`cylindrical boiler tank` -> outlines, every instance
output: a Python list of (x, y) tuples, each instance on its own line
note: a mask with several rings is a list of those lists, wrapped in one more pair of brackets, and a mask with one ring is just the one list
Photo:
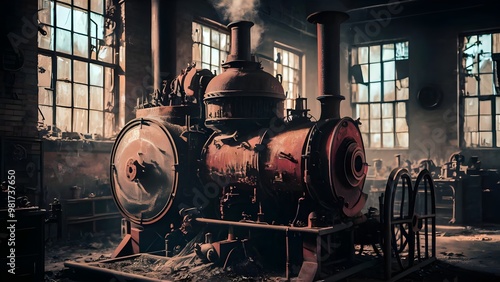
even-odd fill
[[(356, 122), (349, 118), (345, 118), (338, 120), (331, 120), (320, 125), (311, 122), (279, 128), (263, 130), (239, 137), (215, 134), (207, 141), (202, 156), (202, 177), (220, 184), (223, 192), (220, 204), (221, 214), (224, 219), (239, 220), (242, 213), (255, 219), (284, 224), (292, 222), (301, 208), (306, 217), (308, 212), (323, 210), (331, 214), (353, 216), (360, 212), (366, 200), (366, 196), (362, 191), (366, 174), (365, 157), (362, 139)], [(300, 200), (304, 200), (309, 204), (299, 207)]]

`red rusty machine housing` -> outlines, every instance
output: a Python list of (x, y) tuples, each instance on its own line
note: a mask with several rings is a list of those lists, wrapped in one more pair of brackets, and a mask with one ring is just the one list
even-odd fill
[[(198, 225), (217, 226), (214, 236), (197, 249), (209, 260), (227, 259), (232, 249), (243, 241), (267, 231), (285, 235), (286, 247), (285, 264), (287, 277), (294, 274), (291, 268), (294, 241), (298, 239), (300, 247), (298, 264), (302, 266), (298, 276), (305, 279), (320, 277), (325, 252), (330, 254), (334, 245), (332, 235), (352, 225), (353, 219), (359, 215), (366, 202), (366, 195), (362, 192), (367, 170), (363, 141), (356, 121), (349, 117), (340, 118), (340, 103), (344, 98), (340, 93), (339, 47), (340, 23), (348, 18), (346, 14), (337, 12), (321, 12), (310, 15), (308, 20), (318, 26), (318, 75), (321, 110), (319, 121), (310, 121), (303, 98), (296, 99), (296, 107), (283, 117), (284, 91), (278, 79), (263, 71), (260, 63), (253, 61), (250, 50), (250, 29), (253, 23), (245, 21), (231, 23), (228, 27), (231, 31), (231, 50), (221, 74), (214, 76), (208, 71), (188, 67), (171, 85), (171, 92), (156, 99), (145, 108), (137, 111), (137, 118), (127, 124), (117, 138), (111, 157), (111, 181), (114, 198), (126, 221), (123, 232), (127, 235), (113, 256), (154, 251), (167, 233), (167, 254), (174, 255), (193, 237)], [(221, 226), (230, 226), (226, 235), (220, 235)], [(251, 236), (245, 235), (250, 229), (260, 229)], [(341, 239), (347, 244), (352, 248), (352, 241)], [(324, 241), (330, 246), (325, 251)], [(276, 235), (263, 235), (272, 238)]]

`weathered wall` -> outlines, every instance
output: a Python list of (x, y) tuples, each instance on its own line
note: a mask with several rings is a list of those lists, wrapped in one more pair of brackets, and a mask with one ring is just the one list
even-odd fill
[(0, 69), (0, 135), (5, 136), (28, 137), (32, 138), (37, 136), (38, 97), (37, 92), (37, 38), (38, 34), (37, 25), (37, 1), (33, 0), (24, 0), (22, 1), (10, 1), (3, 3), (2, 13), (2, 49), (1, 53), (2, 59), (2, 66)]
[(110, 195), (109, 184), (109, 165), (111, 152), (112, 142), (88, 142), (87, 141), (44, 141), (44, 184), (46, 188), (45, 202), (50, 203), (53, 198), (64, 199), (73, 199), (71, 187), (76, 186), (81, 187), (81, 197), (87, 197), (91, 192), (98, 196), (104, 194)]

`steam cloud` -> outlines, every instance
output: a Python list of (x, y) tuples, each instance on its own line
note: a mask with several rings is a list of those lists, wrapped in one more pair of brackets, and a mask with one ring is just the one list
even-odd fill
[(260, 4), (260, 0), (214, 0), (213, 2), (215, 7), (221, 12), (222, 12), (225, 19), (232, 22), (234, 21), (245, 20), (254, 22), (254, 25), (251, 29), (251, 49), (253, 53), (259, 45), (261, 41), (261, 36), (264, 31), (263, 23), (258, 14), (258, 9)]

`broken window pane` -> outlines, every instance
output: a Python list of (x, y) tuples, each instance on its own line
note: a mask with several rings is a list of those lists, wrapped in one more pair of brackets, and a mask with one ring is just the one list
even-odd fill
[(379, 62), (380, 62), (380, 45), (372, 45), (374, 46), (370, 46), (370, 63)]
[(38, 58), (38, 86), (48, 87), (50, 88), (52, 84), (52, 58), (48, 56), (40, 55), (39, 53)]
[(72, 77), (71, 76), (71, 60), (66, 58), (61, 57), (57, 57), (57, 80), (71, 81)]
[(478, 117), (476, 116), (466, 116), (465, 119), (465, 124), (464, 129), (466, 132), (469, 131), (478, 131)]
[(202, 48), (202, 62), (206, 63), (210, 63), (210, 47), (208, 46), (203, 45)]
[(399, 100), (407, 100), (409, 97), (409, 88), (400, 88), (402, 89), (397, 89), (397, 94), (396, 99)]
[(383, 147), (386, 148), (393, 148), (394, 146), (394, 135), (391, 133), (387, 133), (383, 134)]
[(467, 77), (465, 78), (466, 82), (465, 81), (466, 95), (468, 96), (476, 96), (477, 94), (477, 81), (475, 77)]
[(385, 118), (392, 118), (393, 116), (393, 103), (382, 103), (382, 117)]
[(357, 88), (357, 102), (368, 102), (368, 86), (363, 84), (356, 84)]
[(73, 37), (74, 38), (73, 45), (74, 55), (79, 56), (86, 58), (88, 57), (88, 49), (89, 45), (87, 36), (80, 35), (78, 34), (74, 34)]
[(39, 104), (48, 105), (52, 105), (53, 101), (53, 91), (46, 87), (41, 86), (43, 87), (38, 87), (38, 102)]
[(103, 110), (103, 88), (91, 86), (90, 89), (90, 109), (101, 110)]
[(391, 119), (389, 119), (385, 118), (387, 119), (382, 119), (382, 128), (383, 132), (390, 133), (394, 131), (394, 127), (393, 120)]
[(88, 125), (88, 111), (86, 110), (74, 109), (73, 112), (73, 132), (84, 133), (88, 133), (88, 129), (87, 131)]
[(491, 74), (483, 74), (481, 75), (480, 76), (480, 84), (479, 82), (480, 88), (480, 95), (490, 95), (494, 93), (493, 90), (493, 75)]
[(381, 64), (379, 63), (374, 63), (369, 65), (370, 73), (370, 78), (369, 76), (370, 82), (380, 81), (381, 79)]
[(48, 0), (39, 0), (38, 14), (38, 18), (40, 22), (48, 25), (53, 25), (54, 21), (53, 8), (53, 2)]
[(409, 145), (409, 134), (407, 133), (398, 133), (396, 134), (397, 138), (397, 145), (400, 147), (408, 147)]
[(394, 60), (394, 44), (384, 44), (383, 47), (383, 60), (386, 61), (390, 60)]
[(373, 133), (377, 133), (381, 132), (380, 120), (378, 119), (374, 119), (370, 120), (370, 132)]
[(74, 60), (73, 65), (74, 77), (74, 81), (87, 84), (88, 82), (88, 63), (80, 61)]
[(479, 132), (480, 146), (489, 147), (491, 147), (493, 143), (492, 140), (492, 132)]
[(90, 64), (90, 83), (91, 85), (100, 86), (102, 87), (103, 85), (103, 67), (99, 65), (95, 64)]
[(54, 46), (54, 37), (53, 28), (51, 27), (45, 26), (41, 27), (48, 33), (46, 35), (42, 35), (39, 31), (38, 34), (38, 47), (41, 48), (51, 50), (53, 50)]
[(360, 66), (361, 67), (362, 77), (363, 75), (362, 79), (363, 77), (363, 82), (365, 82), (365, 83), (369, 81), (368, 71), (369, 67), (368, 63)]
[(225, 51), (229, 51), (229, 36), (228, 36), (222, 32), (220, 35), (221, 45), (220, 43), (221, 50)]
[(479, 121), (479, 130), (484, 131), (488, 131), (492, 130), (492, 116), (490, 115), (481, 115)]
[(365, 120), (369, 118), (369, 105), (365, 104), (358, 104), (357, 106), (356, 104), (356, 109), (357, 117), (363, 120)]
[(474, 98), (469, 98), (465, 99), (465, 115), (478, 115), (478, 100)]
[(114, 61), (114, 48), (107, 46), (101, 46), (99, 51), (98, 60), (101, 61), (109, 63), (113, 63)]
[(71, 88), (71, 83), (59, 81), (57, 81), (56, 86), (56, 105), (67, 106), (71, 106), (72, 93)]
[(211, 46), (218, 49), (220, 48), (219, 43), (220, 43), (219, 39), (219, 35), (220, 33), (214, 31), (213, 33), (212, 31)]
[(57, 3), (56, 6), (56, 26), (62, 28), (69, 30), (71, 30), (72, 21), (71, 16), (71, 8), (67, 5)]
[[(493, 53), (500, 53), (500, 33), (495, 33), (491, 36), (493, 37), (492, 39), (493, 49)], [(499, 140), (498, 138), (497, 140)]]
[(370, 104), (370, 118), (375, 119), (377, 119), (381, 117), (380, 104), (381, 103), (374, 103)]
[(369, 48), (367, 47), (359, 47), (358, 50), (358, 56), (359, 64), (363, 64), (368, 63), (368, 54)]
[(88, 108), (88, 86), (86, 85), (75, 83), (73, 86), (74, 105), (75, 107), (84, 108)]
[[(46, 106), (40, 105), (39, 108), (42, 113), (42, 114), (38, 113), (38, 119), (39, 121), (43, 121), (44, 125), (53, 125), (53, 113), (52, 106)], [(41, 115), (43, 114), (43, 116)]]
[(91, 19), (90, 30), (91, 36), (95, 38), (96, 36), (99, 40), (104, 38), (104, 17), (101, 15), (93, 13), (90, 14)]
[(102, 14), (104, 13), (104, 8), (103, 1), (105, 0), (91, 0), (91, 10), (94, 12)]
[(404, 102), (400, 102), (396, 104), (396, 117), (406, 117), (406, 103)]
[(378, 148), (381, 147), (381, 134), (379, 133), (375, 133), (377, 134), (371, 134), (370, 137), (370, 147)]
[(394, 80), (395, 78), (395, 61), (391, 61), (389, 62), (385, 62), (383, 66), (385, 68), (383, 69), (384, 75), (384, 80)]
[(406, 118), (396, 118), (395, 120), (396, 126), (395, 131), (398, 132), (408, 132), (408, 128), (406, 120)]
[(103, 112), (99, 111), (90, 111), (89, 114), (89, 133), (103, 135)]
[(384, 82), (384, 101), (394, 101), (395, 99), (395, 83), (394, 81), (390, 81), (388, 82)]
[(202, 43), (208, 46), (210, 45), (210, 29), (207, 27), (202, 26)]
[(483, 55), (482, 56), (482, 60), (480, 61), (479, 70), (480, 73), (489, 73), (493, 72), (493, 62), (491, 56), (491, 54), (485, 54)]
[(56, 108), (56, 125), (61, 131), (66, 132), (71, 131), (71, 108), (57, 107)]
[(409, 46), (408, 41), (404, 42), (399, 42), (395, 44), (396, 48), (396, 60), (408, 59), (409, 57)]
[(88, 9), (88, 0), (74, 0), (74, 5), (85, 9)]
[(88, 12), (80, 9), (75, 8), (74, 10), (73, 8), (74, 31), (80, 33), (84, 34), (88, 34)]
[(381, 87), (380, 83), (370, 83), (370, 102), (380, 102), (381, 100)]
[(479, 104), (480, 111), (480, 115), (490, 115), (491, 113), (491, 101), (487, 100), (488, 101), (480, 101), (480, 106)]
[(72, 49), (71, 32), (67, 31), (57, 28), (56, 31), (56, 39), (57, 37), (56, 44), (56, 51), (59, 51), (64, 53), (71, 54), (72, 53)]
[(479, 49), (483, 51), (483, 53), (491, 53), (491, 45), (492, 43), (491, 34), (482, 34), (484, 35), (479, 35), (478, 39), (481, 44), (480, 43)]

